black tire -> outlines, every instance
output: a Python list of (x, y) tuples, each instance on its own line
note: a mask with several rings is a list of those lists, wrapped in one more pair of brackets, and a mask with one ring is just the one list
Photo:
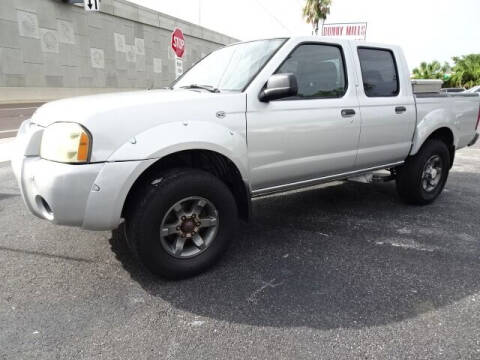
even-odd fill
[[(172, 169), (158, 176), (158, 180), (153, 181), (147, 185), (145, 190), (138, 195), (136, 204), (129, 213), (126, 223), (128, 243), (135, 256), (141, 261), (146, 268), (154, 274), (169, 279), (180, 279), (196, 275), (204, 271), (216, 263), (227, 248), (235, 234), (238, 221), (237, 207), (233, 195), (227, 186), (216, 177), (205, 171), (193, 169)], [(209, 246), (196, 256), (185, 258), (179, 258), (169, 252), (160, 239), (160, 227), (165, 216), (171, 212), (172, 206), (181, 200), (190, 197), (200, 197), (206, 199), (215, 207), (218, 214), (218, 226)], [(190, 236), (186, 241), (193, 241)], [(192, 249), (194, 244), (189, 244)]]
[[(403, 166), (397, 168), (397, 174), (396, 181), (398, 193), (401, 199), (408, 204), (423, 205), (430, 204), (439, 196), (443, 189), (448, 178), (450, 166), (450, 154), (447, 146), (443, 141), (436, 139), (431, 139), (426, 141), (417, 154), (408, 158)], [(424, 186), (424, 179), (422, 176), (428, 162), (434, 157), (440, 158), (442, 166), (441, 177), (437, 184), (431, 189), (427, 191)]]

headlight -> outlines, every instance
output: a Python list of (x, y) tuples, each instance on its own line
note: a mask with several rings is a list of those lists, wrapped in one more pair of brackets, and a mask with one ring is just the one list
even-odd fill
[(88, 131), (80, 125), (75, 123), (62, 123), (58, 122), (51, 125), (46, 128), (43, 133), (41, 144), (40, 156), (44, 159), (66, 163), (86, 163), (90, 160), (91, 146), (92, 142), (91, 137)]

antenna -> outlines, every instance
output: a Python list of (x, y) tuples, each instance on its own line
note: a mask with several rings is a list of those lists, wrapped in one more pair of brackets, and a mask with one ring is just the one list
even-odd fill
[(266, 6), (262, 4), (259, 0), (255, 0), (258, 5), (273, 19), (282, 27), (289, 32), (291, 32), (291, 30), (281, 21), (280, 21), (278, 17), (273, 14), (270, 10), (266, 8)]

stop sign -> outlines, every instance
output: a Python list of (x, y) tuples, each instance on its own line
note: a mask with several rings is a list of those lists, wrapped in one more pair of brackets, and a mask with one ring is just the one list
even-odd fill
[(172, 39), (171, 44), (172, 48), (175, 53), (177, 57), (182, 58), (184, 54), (185, 50), (185, 41), (183, 33), (181, 29), (177, 28), (173, 31), (172, 35)]

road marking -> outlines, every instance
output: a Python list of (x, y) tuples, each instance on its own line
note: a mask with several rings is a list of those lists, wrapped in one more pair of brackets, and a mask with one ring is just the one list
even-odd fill
[(19, 129), (15, 129), (13, 130), (4, 130), (0, 131), (0, 134), (14, 132), (18, 132)]
[(5, 111), (9, 110), (7, 111), (18, 110), (25, 110), (38, 109), (38, 107), (27, 107), (23, 108), (0, 108), (0, 111)]
[(258, 304), (258, 300), (257, 296), (261, 293), (267, 288), (270, 287), (270, 288), (274, 288), (283, 284), (283, 281), (275, 284), (275, 279), (273, 279), (269, 282), (266, 282), (262, 281), (263, 285), (259, 288), (254, 291), (247, 299), (247, 301), (256, 304)]

